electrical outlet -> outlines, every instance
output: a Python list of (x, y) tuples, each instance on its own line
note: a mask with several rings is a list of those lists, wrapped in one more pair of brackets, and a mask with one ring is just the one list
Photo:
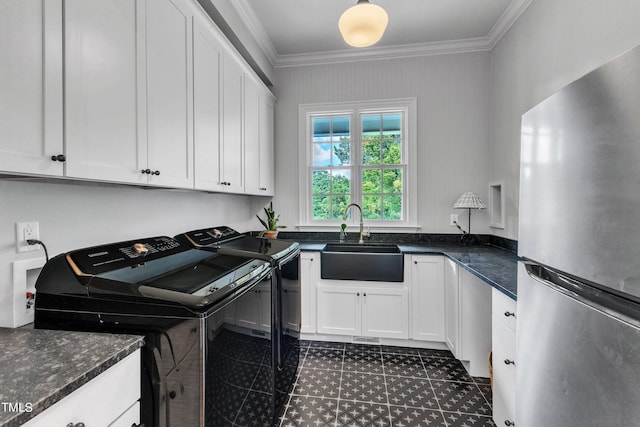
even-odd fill
[(17, 252), (21, 252), (36, 251), (40, 249), (40, 246), (36, 244), (34, 245), (29, 245), (26, 240), (39, 240), (39, 222), (25, 222), (23, 223), (16, 223), (16, 244)]
[(456, 224), (458, 221), (458, 214), (450, 214), (450, 226), (456, 226)]

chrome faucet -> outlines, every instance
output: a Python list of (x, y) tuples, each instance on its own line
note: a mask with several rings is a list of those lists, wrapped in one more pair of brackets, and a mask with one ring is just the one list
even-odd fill
[(356, 203), (350, 203), (345, 209), (343, 215), (343, 220), (347, 219), (349, 209), (354, 206), (357, 207), (360, 213), (360, 221), (359, 225), (360, 229), (359, 240), (359, 244), (363, 244), (364, 242), (364, 236), (369, 237), (371, 233), (367, 232), (364, 232), (363, 227), (363, 215), (361, 207)]

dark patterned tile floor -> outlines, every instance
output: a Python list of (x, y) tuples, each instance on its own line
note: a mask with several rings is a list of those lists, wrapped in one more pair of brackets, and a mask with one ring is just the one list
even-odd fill
[(471, 377), (449, 351), (386, 346), (312, 341), (301, 341), (301, 361), (293, 391), (290, 395), (286, 411), (280, 422), (281, 427), (327, 426), (338, 427), (346, 426), (363, 427), (493, 427), (491, 389), (488, 378)]

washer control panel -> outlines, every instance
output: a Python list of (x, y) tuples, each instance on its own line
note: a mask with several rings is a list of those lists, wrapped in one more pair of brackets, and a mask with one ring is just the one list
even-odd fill
[(164, 236), (121, 242), (72, 251), (67, 254), (67, 259), (76, 274), (81, 275), (94, 275), (127, 267), (133, 267), (142, 263), (190, 249), (171, 237)]

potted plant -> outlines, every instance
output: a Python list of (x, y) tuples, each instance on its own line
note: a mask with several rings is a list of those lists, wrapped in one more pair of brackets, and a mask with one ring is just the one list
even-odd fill
[(264, 220), (257, 215), (256, 216), (265, 229), (258, 234), (261, 237), (273, 238), (273, 239), (277, 238), (278, 229), (285, 228), (287, 227), (283, 225), (278, 225), (279, 217), (274, 211), (272, 202), (270, 202), (269, 206), (264, 208), (264, 211), (266, 215), (266, 220)]

